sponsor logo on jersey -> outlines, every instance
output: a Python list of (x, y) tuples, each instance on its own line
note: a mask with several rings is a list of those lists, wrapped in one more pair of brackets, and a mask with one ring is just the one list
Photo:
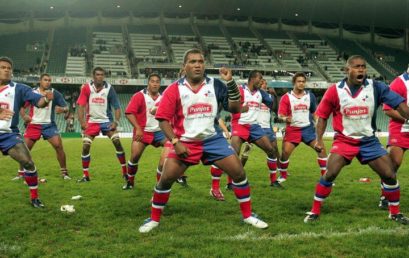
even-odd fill
[(94, 97), (96, 98), (92, 98), (91, 102), (95, 104), (103, 104), (105, 103), (105, 99), (100, 97)]
[(0, 108), (5, 109), (9, 109), (9, 103), (1, 102), (0, 103)]
[(253, 107), (257, 108), (260, 107), (260, 103), (258, 102), (252, 101), (248, 101), (250, 102), (246, 102), (246, 104), (249, 108)]
[(308, 106), (305, 104), (298, 104), (294, 106), (294, 111), (307, 110), (308, 110)]
[(357, 116), (368, 115), (369, 113), (369, 108), (366, 106), (356, 106), (352, 107), (348, 107), (344, 108), (344, 114), (347, 116)]
[(211, 104), (205, 103), (198, 103), (196, 104), (191, 105), (193, 106), (189, 106), (187, 111), (188, 115), (203, 114), (208, 113), (212, 113), (212, 111), (213, 109)]

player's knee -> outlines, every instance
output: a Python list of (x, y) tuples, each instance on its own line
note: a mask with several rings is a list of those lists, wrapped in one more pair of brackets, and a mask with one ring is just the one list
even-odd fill
[(30, 159), (25, 159), (21, 161), (20, 162), (20, 163), (25, 170), (29, 170), (31, 171), (35, 169), (35, 165), (33, 161)]
[(119, 140), (120, 138), (118, 133), (113, 133), (115, 134), (111, 135), (110, 140), (111, 138), (111, 141), (115, 143), (115, 142), (119, 142)]
[(89, 145), (90, 147), (93, 141), (94, 140), (89, 137), (85, 136), (84, 138), (83, 136), (82, 142), (83, 140), (83, 145), (84, 147), (87, 146), (89, 147)]

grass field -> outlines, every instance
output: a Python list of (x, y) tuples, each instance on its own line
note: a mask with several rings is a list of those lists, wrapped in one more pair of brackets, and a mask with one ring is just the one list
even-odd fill
[[(29, 204), (27, 187), (20, 181), (11, 181), (17, 170), (17, 164), (8, 157), (0, 157), (0, 233), (0, 257), (180, 257), (409, 257), (409, 228), (388, 220), (386, 211), (377, 209), (379, 194), (379, 180), (367, 166), (360, 166), (356, 160), (340, 174), (332, 193), (324, 205), (320, 222), (311, 225), (302, 223), (306, 211), (310, 210), (315, 185), (320, 176), (315, 153), (303, 145), (296, 149), (289, 167), (290, 177), (284, 184), (285, 190), (270, 189), (264, 153), (257, 149), (252, 150), (246, 169), (252, 189), (253, 209), (271, 226), (266, 230), (259, 230), (242, 223), (237, 201), (232, 192), (225, 192), (226, 202), (218, 202), (209, 197), (210, 181), (209, 168), (201, 165), (190, 168), (187, 173), (190, 188), (174, 185), (169, 203), (165, 210), (160, 226), (149, 234), (140, 235), (137, 228), (149, 215), (151, 194), (155, 181), (155, 172), (160, 149), (148, 147), (140, 164), (136, 180), (136, 189), (129, 191), (121, 190), (122, 182), (119, 165), (112, 144), (106, 139), (96, 139), (92, 145), (90, 171), (92, 178), (91, 183), (79, 184), (74, 181), (63, 181), (59, 176), (59, 169), (53, 149), (44, 141), (38, 142), (32, 153), (41, 178), (46, 178), (48, 183), (40, 184), (40, 196), (47, 207), (43, 210), (33, 209)], [(80, 139), (64, 139), (70, 175), (76, 179), (82, 176), (80, 155), (82, 143)], [(400, 169), (401, 199), (402, 212), (409, 214), (409, 181), (407, 161)], [(59, 210), (62, 204), (73, 204), (77, 212), (66, 214)], [(124, 138), (123, 143), (129, 155), (130, 140)], [(371, 177), (371, 183), (359, 183), (361, 177)], [(83, 199), (76, 201), (70, 200), (73, 195), (82, 195)], [(222, 186), (226, 182), (223, 175)]]

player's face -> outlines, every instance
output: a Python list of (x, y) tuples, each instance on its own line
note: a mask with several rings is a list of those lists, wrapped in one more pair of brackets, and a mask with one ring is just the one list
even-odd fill
[(0, 61), (0, 81), (9, 81), (11, 80), (12, 72), (12, 68), (10, 63), (4, 61)]
[(51, 88), (51, 77), (47, 76), (43, 76), (43, 77), (40, 81), (40, 87), (45, 90), (47, 90)]
[(161, 82), (160, 78), (156, 76), (153, 76), (149, 79), (148, 84), (148, 91), (154, 94), (157, 94), (159, 92), (160, 86), (160, 82)]
[(102, 71), (95, 71), (95, 74), (93, 76), (94, 83), (98, 85), (102, 85), (105, 78), (105, 73)]
[(294, 90), (301, 91), (303, 91), (305, 87), (306, 79), (304, 77), (300, 76), (296, 78), (294, 85)]
[(348, 83), (354, 85), (362, 85), (363, 82), (366, 76), (367, 71), (366, 64), (365, 60), (363, 60), (358, 58), (356, 59), (351, 60), (350, 64), (346, 67), (346, 71)]
[(189, 79), (195, 82), (200, 82), (204, 77), (205, 66), (204, 65), (204, 58), (202, 54), (196, 53), (192, 53), (187, 56), (187, 60), (185, 64), (184, 65), (184, 70), (186, 74), (187, 79)]
[(261, 87), (261, 83), (263, 79), (262, 75), (259, 73), (257, 73), (256, 77), (255, 77), (251, 80), (253, 80), (253, 87), (258, 89), (259, 88)]

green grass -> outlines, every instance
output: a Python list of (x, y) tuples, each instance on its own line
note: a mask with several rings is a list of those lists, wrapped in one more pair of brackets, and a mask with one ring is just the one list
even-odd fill
[[(53, 149), (44, 141), (39, 142), (32, 153), (41, 178), (46, 178), (48, 182), (40, 185), (40, 197), (46, 205), (45, 210), (35, 210), (28, 203), (28, 188), (20, 181), (11, 181), (17, 170), (17, 164), (8, 157), (0, 157), (0, 233), (0, 257), (96, 257), (100, 256), (117, 257), (332, 257), (409, 257), (409, 228), (387, 220), (387, 212), (378, 209), (379, 181), (368, 166), (360, 166), (357, 161), (346, 167), (337, 179), (331, 195), (326, 202), (319, 222), (311, 225), (302, 223), (304, 216), (311, 206), (315, 185), (319, 177), (319, 170), (314, 152), (303, 144), (298, 147), (291, 158), (288, 181), (284, 183), (286, 190), (276, 190), (269, 187), (265, 156), (261, 151), (255, 148), (251, 153), (246, 169), (252, 189), (253, 209), (271, 226), (266, 230), (258, 230), (242, 223), (237, 202), (232, 192), (225, 192), (226, 202), (216, 202), (209, 196), (210, 180), (209, 168), (201, 165), (190, 168), (187, 173), (190, 187), (186, 188), (174, 185), (169, 203), (164, 212), (160, 226), (151, 233), (143, 235), (138, 233), (138, 227), (149, 215), (152, 190), (155, 183), (155, 173), (160, 150), (149, 147), (142, 158), (136, 180), (137, 184), (133, 191), (123, 191), (119, 165), (112, 144), (106, 139), (96, 139), (92, 145), (90, 170), (92, 181), (86, 184), (79, 184), (74, 181), (63, 181), (59, 176), (59, 169)], [(64, 139), (64, 145), (68, 158), (69, 173), (76, 179), (81, 177), (81, 139)], [(404, 163), (400, 170), (401, 196), (402, 211), (408, 213), (409, 199), (408, 165)], [(77, 211), (73, 214), (62, 213), (59, 209), (62, 204), (74, 204)], [(371, 183), (358, 183), (359, 177), (371, 177)], [(123, 143), (129, 156), (130, 140), (124, 138)], [(73, 195), (82, 195), (83, 199), (76, 201), (70, 200)], [(223, 175), (222, 186), (226, 182)]]

